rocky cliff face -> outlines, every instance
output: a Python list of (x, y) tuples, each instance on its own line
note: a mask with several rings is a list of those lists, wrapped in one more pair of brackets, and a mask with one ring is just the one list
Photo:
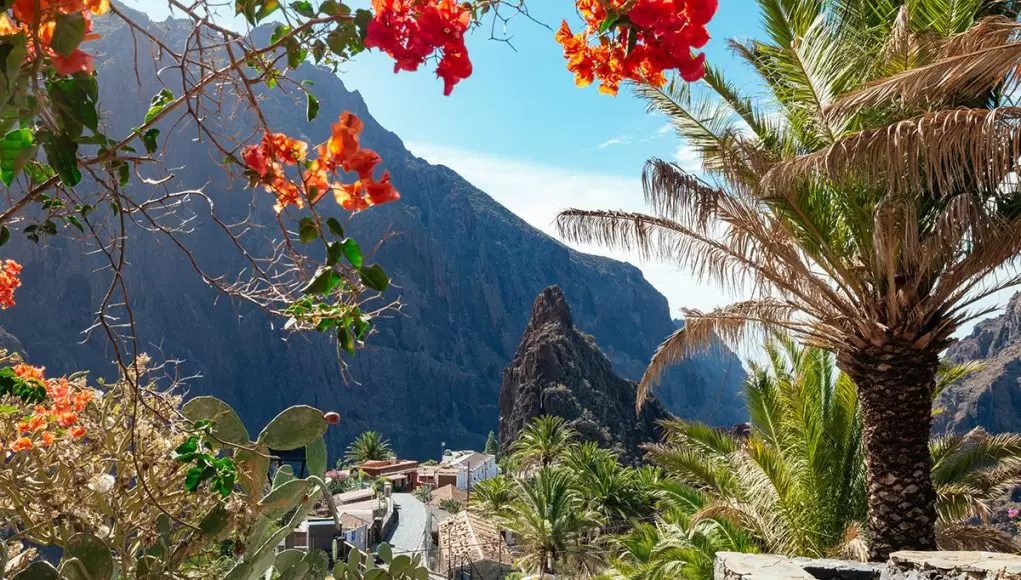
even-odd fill
[[(354, 381), (341, 380), (334, 346), (320, 336), (288, 336), (253, 307), (223, 300), (199, 278), (184, 255), (163, 237), (136, 231), (129, 248), (126, 282), (131, 292), (140, 348), (158, 357), (181, 360), (181, 376), (200, 375), (188, 384), (192, 394), (213, 394), (230, 402), (254, 429), (290, 404), (305, 403), (342, 412), (344, 421), (328, 435), (334, 455), (359, 432), (371, 428), (384, 432), (402, 455), (425, 458), (439, 455), (442, 446), (479, 449), (497, 422), (500, 373), (512, 357), (537, 292), (554, 282), (574, 305), (577, 326), (596, 336), (617, 371), (627, 377), (639, 377), (656, 345), (673, 330), (666, 301), (632, 265), (576, 252), (534, 229), (446, 167), (431, 165), (407, 152), (399, 138), (376, 123), (358, 93), (349, 91), (329, 70), (304, 65), (293, 76), (313, 83), (321, 104), (321, 117), (310, 125), (293, 92), (268, 91), (261, 96), (276, 129), (317, 144), (327, 138), (330, 119), (349, 109), (365, 121), (363, 143), (379, 152), (403, 200), (355, 216), (346, 229), (366, 245), (389, 231), (400, 234), (388, 240), (374, 257), (394, 280), (393, 297), (401, 296), (403, 313), (379, 322), (367, 348), (350, 361)], [(32, 360), (57, 372), (88, 368), (98, 375), (110, 375), (112, 352), (100, 333), (85, 335), (108, 283), (100, 258), (71, 240), (54, 238), (36, 246), (18, 235), (3, 249), (25, 265), (17, 307), (0, 313), (0, 322), (23, 343)], [(96, 23), (103, 37), (88, 47), (99, 52), (102, 120), (109, 135), (124, 135), (143, 118), (150, 99), (162, 86), (143, 41), (136, 56), (132, 32), (117, 19), (105, 18)], [(219, 155), (195, 139), (194, 129), (167, 121), (160, 138), (166, 146), (160, 163), (177, 176), (166, 186), (172, 190), (201, 188), (215, 201), (217, 214), (225, 222), (242, 219), (253, 208), (255, 225), (273, 223), (272, 199), (262, 191), (252, 193), (225, 179)], [(697, 362), (682, 365), (667, 378), (660, 392), (680, 414), (722, 425), (743, 419), (736, 397), (741, 376), (717, 382), (716, 370)], [(225, 237), (208, 219), (209, 209), (196, 197), (180, 212), (194, 219), (186, 242), (211, 274), (236, 272), (245, 267)], [(208, 117), (225, 134), (245, 137), (255, 124), (250, 111), (232, 111), (228, 102), (223, 114)], [(170, 21), (146, 23), (150, 31), (178, 47), (187, 40), (187, 26)], [(249, 230), (244, 243), (265, 246), (274, 226)], [(140, 187), (134, 195), (145, 198), (149, 191)]]
[(661, 403), (654, 399), (646, 403), (638, 416), (635, 411), (636, 383), (621, 378), (614, 373), (610, 360), (601, 352), (594, 338), (576, 329), (563, 292), (556, 285), (544, 290), (534, 302), (531, 317), (513, 361), (504, 372), (500, 395), (499, 434), (501, 449), (507, 449), (531, 420), (542, 415), (554, 415), (568, 420), (584, 439), (614, 450), (628, 463), (642, 458), (641, 444), (659, 440), (661, 430), (656, 422), (671, 417)]
[(948, 429), (960, 431), (980, 426), (991, 432), (1021, 432), (1021, 292), (1011, 299), (1002, 315), (979, 322), (970, 335), (951, 346), (946, 357), (954, 362), (981, 361), (982, 369), (946, 391), (936, 405), (943, 410), (935, 421), (935, 430), (942, 431)]

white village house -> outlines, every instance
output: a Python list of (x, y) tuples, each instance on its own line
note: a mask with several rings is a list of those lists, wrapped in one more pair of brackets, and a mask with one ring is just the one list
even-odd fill
[(469, 489), (469, 483), (472, 487), (479, 482), (499, 475), (495, 456), (484, 453), (472, 451), (446, 451), (442, 457), (441, 465), (456, 471), (456, 487), (460, 489)]

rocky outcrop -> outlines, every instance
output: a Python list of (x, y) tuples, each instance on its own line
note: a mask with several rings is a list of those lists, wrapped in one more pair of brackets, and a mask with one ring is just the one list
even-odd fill
[[(179, 376), (197, 376), (187, 384), (191, 394), (212, 394), (229, 401), (252, 428), (263, 425), (282, 409), (297, 402), (338, 410), (344, 419), (327, 437), (334, 457), (362, 430), (375, 429), (385, 433), (401, 456), (436, 457), (444, 447), (482, 449), (486, 436), (497, 425), (500, 373), (513, 355), (536, 294), (551, 283), (559, 284), (574, 306), (577, 326), (595, 335), (620, 374), (632, 378), (640, 376), (656, 345), (673, 331), (666, 300), (629, 264), (576, 252), (530, 226), (448, 168), (429, 164), (411, 154), (398, 137), (374, 121), (365, 102), (328, 69), (304, 64), (292, 76), (313, 85), (321, 105), (321, 117), (308, 124), (300, 91), (269, 90), (259, 96), (275, 129), (316, 144), (327, 138), (331, 119), (348, 109), (366, 121), (362, 144), (379, 152), (403, 199), (355, 216), (345, 228), (366, 247), (387, 232), (395, 233), (374, 256), (394, 281), (389, 298), (401, 297), (402, 313), (379, 321), (365, 349), (349, 360), (351, 381), (340, 377), (335, 347), (321, 335), (288, 335), (257, 309), (222, 299), (196, 274), (185, 255), (163, 236), (133, 230), (125, 273), (141, 348), (160, 359), (180, 360)], [(35, 245), (16, 232), (3, 251), (24, 264), (17, 307), (0, 313), (1, 324), (20, 339), (35, 361), (58, 373), (88, 368), (96, 376), (111, 377), (113, 355), (102, 332), (85, 334), (108, 287), (108, 271), (95, 248), (57, 237)], [(269, 244), (276, 228), (271, 196), (228, 181), (219, 163), (223, 156), (198, 139), (190, 124), (170, 119), (161, 127), (159, 169), (144, 164), (139, 171), (146, 177), (174, 173), (166, 187), (177, 191), (203, 188), (224, 223), (235, 223), (255, 213), (243, 240), (252, 247)], [(124, 136), (143, 119), (152, 96), (163, 87), (144, 40), (113, 15), (96, 20), (96, 32), (103, 36), (88, 46), (98, 53), (102, 122), (109, 136)], [(720, 386), (699, 361), (678, 366), (661, 387), (679, 413), (725, 426), (744, 419), (736, 397), (740, 376)], [(211, 275), (237, 273), (247, 266), (209, 217), (209, 208), (196, 196), (178, 211), (191, 231), (183, 239)], [(217, 133), (248, 139), (255, 122), (253, 113), (227, 104), (206, 119)], [(132, 10), (132, 18), (176, 48), (189, 41), (189, 26), (179, 20), (155, 22)], [(152, 194), (152, 186), (134, 184), (136, 197), (143, 199)], [(107, 210), (104, 205), (92, 214), (98, 221)], [(323, 207), (346, 221), (349, 214)]]
[(1021, 294), (1014, 294), (1002, 315), (978, 322), (970, 335), (951, 346), (946, 356), (951, 362), (979, 361), (983, 368), (946, 391), (937, 402), (940, 412), (935, 421), (936, 431), (952, 430), (960, 432), (979, 426), (991, 432), (1021, 432)]
[(635, 412), (636, 383), (621, 378), (615, 374), (609, 360), (600, 350), (594, 338), (579, 331), (575, 326), (563, 292), (556, 285), (543, 290), (533, 304), (532, 315), (513, 360), (504, 372), (500, 395), (499, 439), (502, 449), (507, 449), (527, 423), (540, 415), (555, 415), (568, 420), (584, 440), (597, 442), (600, 446), (612, 449), (626, 462), (636, 462), (643, 456), (640, 444), (659, 440), (660, 432), (658, 421), (669, 418), (669, 414), (658, 400), (650, 400), (644, 405), (640, 414)]
[(825, 559), (791, 558), (768, 554), (752, 554), (729, 552), (717, 552), (714, 565), (714, 580), (779, 580), (783, 579), (854, 580), (1021, 580), (1021, 557), (1003, 553), (960, 551), (923, 552), (919, 551), (902, 551), (892, 553), (887, 563), (864, 563)]

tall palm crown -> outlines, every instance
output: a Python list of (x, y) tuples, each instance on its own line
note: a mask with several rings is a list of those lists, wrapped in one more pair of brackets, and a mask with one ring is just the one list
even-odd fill
[(372, 460), (382, 460), (394, 457), (394, 453), (391, 447), (389, 440), (385, 439), (379, 432), (373, 431), (367, 431), (360, 434), (348, 447), (345, 454), (345, 458), (352, 463), (357, 464)]
[(536, 418), (525, 427), (511, 446), (511, 459), (519, 469), (526, 469), (532, 467), (550, 467), (566, 454), (577, 437), (577, 433), (563, 418), (549, 415), (543, 415)]
[[(1014, 266), (1021, 243), (1021, 195), (1011, 175), (1021, 154), (1021, 110), (1012, 103), (1021, 51), (1015, 20), (993, 14), (989, 0), (920, 1), (903, 4), (897, 0), (759, 0), (764, 18), (762, 40), (731, 44), (768, 91), (768, 106), (748, 98), (712, 66), (700, 84), (638, 89), (699, 152), (707, 179), (693, 177), (674, 164), (654, 159), (647, 164), (642, 183), (653, 215), (612, 211), (565, 210), (556, 221), (561, 234), (572, 241), (598, 243), (672, 261), (749, 298), (708, 312), (686, 311), (686, 326), (661, 344), (641, 382), (642, 399), (666, 367), (709, 342), (714, 333), (735, 343), (757, 328), (781, 328), (836, 353), (841, 367), (857, 383), (862, 403), (872, 556), (883, 559), (892, 549), (934, 549), (935, 497), (929, 474), (930, 399), (940, 354), (960, 325), (984, 313), (971, 308), (976, 300), (1021, 281), (1001, 267)], [(1004, 3), (994, 4), (1002, 14), (1010, 11)]]
[[(862, 543), (857, 531), (867, 509), (862, 442), (862, 422), (855, 385), (845, 374), (835, 372), (833, 355), (820, 349), (800, 347), (789, 339), (779, 338), (766, 344), (770, 365), (762, 368), (754, 365), (746, 386), (747, 406), (752, 425), (748, 439), (739, 439), (699, 423), (678, 421), (667, 424), (665, 442), (649, 446), (650, 456), (672, 477), (699, 490), (699, 501), (688, 502), (706, 513), (723, 516), (749, 532), (768, 552), (817, 557), (839, 554), (848, 557), (860, 557)], [(1016, 550), (1009, 538), (990, 528), (967, 525), (968, 520), (989, 517), (992, 503), (1021, 480), (1021, 436), (1014, 434), (988, 435), (978, 430), (965, 435), (948, 435), (930, 441), (938, 518), (939, 545), (946, 549)], [(949, 368), (940, 383), (961, 375), (962, 369)]]

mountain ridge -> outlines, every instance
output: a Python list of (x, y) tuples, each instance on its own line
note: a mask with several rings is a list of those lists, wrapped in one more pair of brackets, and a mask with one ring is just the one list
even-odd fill
[[(334, 345), (317, 335), (288, 336), (253, 307), (219, 299), (166, 240), (148, 234), (134, 237), (126, 274), (145, 350), (183, 361), (181, 373), (204, 377), (189, 384), (193, 394), (215, 394), (235, 406), (248, 425), (261, 426), (286, 405), (302, 402), (342, 412), (342, 424), (329, 432), (330, 453), (336, 453), (361, 430), (378, 429), (391, 438), (400, 454), (421, 457), (437, 456), (444, 445), (481, 448), (486, 434), (497, 426), (499, 379), (528, 321), (528, 309), (535, 295), (552, 282), (561, 286), (573, 307), (579, 328), (596, 336), (620, 375), (639, 377), (656, 345), (673, 330), (666, 301), (633, 265), (574, 251), (513, 214), (445, 166), (432, 165), (408, 152), (398, 136), (374, 121), (363, 98), (326, 69), (304, 65), (291, 76), (314, 82), (323, 112), (315, 124), (306, 123), (304, 106), (276, 90), (259, 94), (277, 129), (314, 144), (326, 140), (330, 117), (348, 109), (364, 120), (363, 143), (380, 153), (403, 200), (358, 214), (345, 228), (365, 246), (391, 229), (401, 233), (384, 244), (373, 258), (384, 266), (404, 304), (403, 311), (379, 322), (365, 349), (348, 360), (354, 381), (346, 384), (338, 377)], [(7, 248), (25, 267), (18, 307), (0, 314), (0, 322), (22, 342), (32, 361), (61, 373), (86, 368), (108, 377), (112, 352), (99, 336), (81, 340), (105, 288), (96, 260), (62, 238), (36, 246), (16, 235)], [(103, 38), (89, 44), (99, 55), (102, 118), (112, 135), (124, 134), (144, 115), (150, 99), (161, 87), (154, 67), (143, 58), (136, 83), (130, 33), (123, 24), (106, 17), (95, 24)], [(177, 190), (203, 187), (224, 220), (245, 216), (253, 196), (255, 221), (268, 225), (275, 219), (269, 194), (232, 188), (213, 154), (192, 142), (193, 134), (168, 122), (161, 126), (162, 163), (169, 168), (187, 167), (169, 184)], [(682, 363), (667, 375), (659, 392), (672, 393), (682, 414), (726, 425), (744, 419), (736, 397), (740, 380), (721, 383), (700, 368), (709, 362)], [(203, 249), (203, 268), (215, 273), (238, 271), (241, 263), (208, 221), (197, 220), (188, 242)], [(227, 133), (241, 135), (255, 123), (250, 110), (214, 121)], [(187, 31), (178, 20), (147, 25), (173, 43), (182, 43)], [(267, 244), (271, 228), (255, 229), (245, 241), (254, 245)], [(204, 207), (192, 209), (201, 218)]]

